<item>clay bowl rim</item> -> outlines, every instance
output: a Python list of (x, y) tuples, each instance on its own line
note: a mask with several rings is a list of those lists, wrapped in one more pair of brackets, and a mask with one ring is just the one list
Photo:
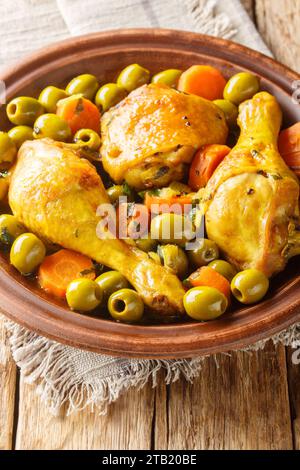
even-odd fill
[[(22, 284), (18, 275), (9, 273), (8, 264), (2, 261), (0, 265), (0, 308), (7, 317), (35, 332), (64, 344), (96, 352), (127, 357), (154, 358), (158, 359), (190, 357), (243, 348), (256, 341), (267, 338), (299, 320), (300, 316), (300, 272), (289, 285), (261, 304), (259, 309), (256, 305), (234, 313), (234, 318), (230, 315), (209, 323), (199, 323), (191, 322), (182, 324), (156, 325), (127, 325), (100, 318), (96, 318), (74, 313), (38, 295)], [(8, 98), (35, 78), (50, 64), (58, 66), (62, 62), (67, 63), (67, 58), (86, 56), (99, 47), (113, 48), (117, 46), (121, 50), (125, 48), (134, 50), (144, 48), (149, 45), (158, 49), (180, 50), (188, 52), (197, 52), (198, 46), (202, 55), (211, 56), (242, 68), (253, 70), (269, 80), (287, 94), (292, 95), (292, 81), (300, 79), (300, 75), (269, 57), (246, 47), (227, 40), (199, 34), (174, 30), (158, 29), (123, 29), (85, 35), (62, 41), (42, 49), (6, 69), (0, 78), (6, 82)]]

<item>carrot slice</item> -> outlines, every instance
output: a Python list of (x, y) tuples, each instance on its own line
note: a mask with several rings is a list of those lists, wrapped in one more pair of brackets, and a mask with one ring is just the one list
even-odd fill
[(227, 279), (212, 268), (208, 266), (203, 266), (190, 275), (188, 279), (188, 283), (194, 287), (199, 286), (204, 286), (213, 287), (217, 289), (226, 296), (229, 301), (230, 299), (231, 291), (229, 282)]
[(223, 97), (223, 93), (226, 81), (220, 71), (213, 67), (208, 65), (193, 65), (180, 76), (177, 89), (180, 91), (197, 95), (209, 100), (221, 99)]
[(183, 195), (168, 197), (162, 197), (150, 194), (151, 192), (146, 192), (144, 202), (149, 211), (156, 214), (165, 213), (171, 213), (184, 214), (185, 210), (185, 207), (189, 207), (192, 203), (192, 195), (187, 194)]
[(70, 282), (79, 277), (86, 277), (93, 280), (96, 275), (93, 263), (91, 259), (79, 253), (66, 249), (62, 249), (55, 253), (46, 257), (41, 265), (40, 264), (38, 275), (38, 280), (41, 287), (47, 292), (57, 297), (64, 298), (66, 293), (66, 290)]
[(292, 126), (282, 131), (279, 136), (278, 143), (279, 152), (286, 163), (299, 177), (300, 175), (300, 121)]
[(66, 121), (69, 125), (73, 134), (75, 134), (78, 130), (83, 129), (91, 129), (99, 133), (100, 131), (100, 113), (96, 105), (89, 100), (79, 95), (74, 95), (59, 101), (57, 104), (57, 109), (56, 114)]
[(191, 164), (189, 174), (189, 180), (188, 185), (195, 191), (202, 187), (206, 186), (206, 185), (217, 167), (225, 157), (231, 150), (228, 146), (224, 145), (214, 144), (210, 144), (202, 147), (195, 155)]

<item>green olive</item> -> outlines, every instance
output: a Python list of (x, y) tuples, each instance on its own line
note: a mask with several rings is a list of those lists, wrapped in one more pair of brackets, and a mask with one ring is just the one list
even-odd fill
[(127, 280), (122, 274), (117, 271), (109, 271), (102, 274), (98, 277), (97, 276), (96, 282), (101, 288), (103, 292), (105, 300), (106, 299), (108, 299), (110, 295), (119, 290), (125, 288), (129, 287), (129, 284)]
[(14, 142), (9, 136), (8, 134), (4, 132), (0, 132), (0, 163), (12, 163), (15, 158), (17, 154), (17, 148)]
[(159, 247), (158, 252), (163, 262), (163, 265), (169, 268), (180, 278), (186, 277), (188, 270), (188, 259), (184, 251), (176, 245), (167, 244), (169, 245), (163, 245)]
[(86, 312), (93, 310), (101, 304), (103, 297), (103, 293), (101, 289), (98, 284), (94, 281), (90, 279), (82, 277), (74, 280), (69, 284), (67, 288), (66, 295), (67, 302), (69, 306), (72, 310), (76, 310)]
[(197, 267), (204, 266), (211, 262), (219, 257), (219, 251), (218, 247), (215, 242), (204, 238), (203, 239), (199, 239), (194, 243), (196, 243), (196, 247), (188, 251), (188, 256), (191, 263)]
[(43, 138), (47, 137), (57, 141), (61, 141), (65, 142), (70, 140), (72, 134), (69, 126), (67, 122), (60, 117), (55, 114), (48, 113), (41, 116), (35, 121), (33, 130), (33, 134), (35, 138)]
[(151, 238), (155, 240), (159, 240), (165, 244), (172, 244), (185, 245), (185, 243), (193, 237), (193, 231), (192, 222), (188, 218), (183, 216), (179, 214), (169, 213), (164, 213), (156, 216), (152, 219), (150, 228)]
[(37, 267), (41, 264), (45, 257), (46, 253), (46, 249), (42, 241), (32, 233), (24, 233), (16, 238), (11, 248), (10, 255), (10, 262), (20, 273), (25, 275), (33, 273)]
[(98, 107), (102, 109), (103, 112), (107, 111), (110, 108), (114, 106), (125, 98), (127, 94), (126, 90), (118, 85), (114, 83), (107, 83), (100, 88), (97, 93), (95, 98), (95, 102)]
[(44, 108), (48, 113), (54, 113), (56, 112), (57, 102), (62, 99), (66, 98), (69, 96), (66, 92), (65, 90), (58, 88), (54, 86), (46, 86), (48, 87), (44, 88), (40, 94), (38, 99)]
[(208, 266), (212, 268), (227, 279), (230, 283), (232, 281), (233, 277), (237, 274), (237, 270), (236, 269), (233, 265), (226, 261), (220, 259), (216, 259), (208, 264)]
[(95, 150), (93, 151), (99, 150), (101, 144), (101, 140), (99, 134), (93, 130), (89, 129), (80, 129), (75, 133), (73, 141), (76, 143), (80, 144), (81, 146), (89, 148), (91, 150)]
[(25, 125), (32, 126), (37, 118), (44, 113), (44, 109), (40, 102), (36, 99), (31, 97), (22, 96), (14, 99), (8, 103), (6, 110), (8, 118), (13, 124), (18, 125)]
[(107, 193), (112, 204), (119, 202), (119, 198), (122, 197), (127, 197), (127, 201), (132, 203), (135, 199), (134, 194), (130, 187), (126, 184), (122, 184), (124, 185), (114, 185), (110, 187), (107, 189)]
[(212, 287), (203, 286), (199, 287), (195, 287), (187, 291), (184, 296), (183, 301), (186, 312), (190, 317), (196, 320), (201, 321), (206, 321), (215, 319), (224, 314), (226, 310), (228, 305), (228, 301), (225, 296), (220, 291)]
[(12, 215), (8, 214), (2, 214), (0, 217), (0, 240), (2, 244), (7, 245), (11, 245), (15, 239), (26, 231), (23, 225), (19, 223), (16, 217)]
[(255, 303), (259, 301), (264, 297), (268, 290), (269, 286), (269, 281), (263, 272), (256, 269), (247, 269), (240, 272), (232, 279), (231, 284), (231, 291), (238, 301), (244, 304), (251, 304)]
[(150, 71), (137, 64), (131, 64), (121, 71), (118, 77), (117, 81), (117, 85), (126, 90), (130, 92), (139, 87), (150, 82)]
[(227, 124), (229, 127), (233, 127), (237, 125), (238, 109), (236, 105), (231, 102), (227, 100), (221, 99), (219, 99), (214, 101), (214, 102), (223, 112), (224, 113)]
[(82, 94), (86, 99), (93, 100), (98, 89), (99, 85), (97, 78), (93, 75), (89, 74), (83, 74), (74, 78), (70, 81), (66, 87), (65, 91), (66, 91), (68, 95)]
[(179, 78), (182, 73), (182, 71), (178, 69), (168, 69), (158, 73), (153, 76), (151, 82), (153, 83), (157, 83), (166, 85), (173, 88), (176, 88)]
[(15, 144), (17, 148), (18, 150), (24, 142), (28, 140), (33, 140), (33, 130), (31, 127), (23, 125), (19, 125), (19, 126), (14, 127), (8, 131), (8, 134), (10, 138)]
[(144, 310), (144, 305), (142, 300), (138, 293), (131, 289), (125, 288), (115, 292), (109, 297), (108, 304), (108, 308), (109, 312), (113, 318), (120, 321), (129, 322), (134, 322), (138, 321), (142, 318)]
[(155, 250), (157, 245), (157, 241), (152, 239), (151, 238), (148, 234), (147, 238), (140, 238), (136, 239), (136, 246), (141, 250), (148, 253), (148, 252), (153, 251)]
[(230, 101), (238, 106), (242, 102), (253, 97), (259, 91), (260, 87), (260, 83), (258, 77), (250, 73), (246, 72), (241, 72), (231, 77), (227, 83), (224, 89), (224, 99)]

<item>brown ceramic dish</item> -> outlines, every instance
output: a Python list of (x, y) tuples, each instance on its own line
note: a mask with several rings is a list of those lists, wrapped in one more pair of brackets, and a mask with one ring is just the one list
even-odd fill
[[(300, 277), (299, 258), (293, 259), (287, 269), (273, 280), (271, 292), (264, 301), (252, 307), (237, 307), (220, 320), (206, 323), (188, 323), (150, 326), (118, 324), (110, 320), (73, 313), (63, 305), (50, 300), (28, 280), (17, 274), (2, 256), (0, 260), (0, 308), (11, 319), (45, 336), (73, 346), (106, 354), (150, 358), (180, 358), (229, 350), (244, 347), (255, 341), (265, 338), (300, 320)], [(207, 63), (216, 66), (228, 77), (239, 71), (250, 70), (262, 78), (262, 88), (276, 95), (283, 109), (286, 125), (300, 120), (300, 106), (293, 103), (291, 97), (293, 80), (300, 80), (300, 76), (269, 58), (232, 42), (192, 33), (167, 30), (123, 30), (102, 33), (76, 38), (57, 44), (42, 50), (6, 71), (1, 77), (6, 83), (8, 100), (17, 95), (37, 96), (40, 90), (49, 84), (64, 85), (75, 75), (87, 72), (97, 75), (102, 83), (114, 80), (118, 72), (127, 65), (136, 61), (149, 68), (152, 73), (171, 67), (184, 69), (193, 64)], [(4, 105), (1, 109), (1, 130), (7, 126)]]

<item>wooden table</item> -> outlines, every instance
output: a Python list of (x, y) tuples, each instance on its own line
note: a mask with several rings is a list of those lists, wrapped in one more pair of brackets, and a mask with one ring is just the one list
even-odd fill
[[(264, 351), (255, 353), (251, 356), (245, 353), (235, 353), (230, 356), (220, 356), (217, 363), (213, 358), (206, 362), (199, 378), (191, 385), (182, 380), (167, 386), (160, 377), (158, 388), (153, 389), (150, 383), (140, 391), (132, 390), (111, 406), (107, 416), (99, 416), (86, 411), (67, 417), (52, 417), (36, 395), (34, 386), (26, 385), (20, 376), (5, 344), (3, 326), (0, 322), (0, 449), (190, 449), (300, 449), (300, 365), (292, 365), (291, 352), (282, 346), (269, 345)], [(298, 27), (300, 8), (298, 0), (243, 0), (263, 37), (278, 59), (300, 72), (300, 35)]]

